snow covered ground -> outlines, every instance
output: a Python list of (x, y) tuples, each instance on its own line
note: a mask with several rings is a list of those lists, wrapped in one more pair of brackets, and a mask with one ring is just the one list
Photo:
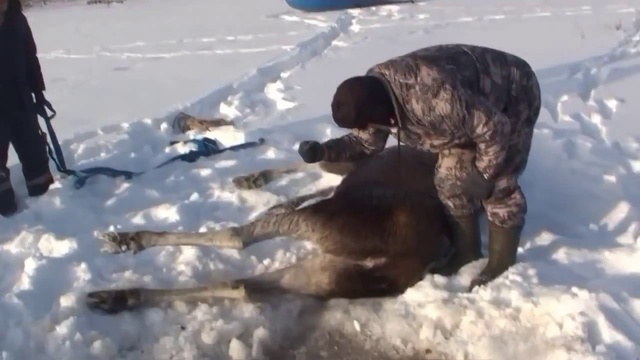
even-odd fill
[[(321, 347), (331, 357), (337, 345), (368, 360), (374, 351), (393, 351), (416, 358), (441, 355), (451, 359), (637, 359), (640, 355), (640, 149), (637, 92), (640, 77), (638, 1), (564, 0), (547, 1), (467, 0), (432, 0), (424, 3), (309, 15), (289, 9), (283, 0), (137, 0), (118, 5), (53, 4), (27, 12), (38, 43), (48, 88), (47, 96), (59, 112), (55, 122), (67, 160), (72, 167), (107, 166), (133, 170), (150, 169), (176, 152), (164, 149), (173, 138), (169, 121), (178, 110), (202, 117), (224, 116), (235, 121), (238, 129), (222, 129), (207, 134), (227, 145), (265, 137), (268, 145), (236, 153), (226, 153), (193, 163), (175, 163), (130, 181), (96, 176), (82, 189), (74, 190), (71, 179), (60, 179), (45, 197), (23, 200), (24, 211), (10, 219), (0, 219), (0, 352), (3, 360), (44, 359), (242, 359), (256, 357), (271, 346), (299, 346), (311, 353)], [(486, 288), (467, 294), (464, 288), (486, 260), (470, 264), (454, 277), (429, 276), (396, 300), (351, 302), (335, 301), (320, 309), (297, 303), (261, 307), (225, 302), (148, 310), (109, 317), (89, 312), (83, 304), (85, 292), (98, 288), (129, 286), (184, 286), (275, 269), (293, 262), (309, 250), (308, 244), (279, 239), (255, 246), (243, 252), (187, 247), (152, 249), (134, 256), (103, 254), (93, 231), (142, 229), (195, 231), (243, 223), (262, 210), (288, 197), (338, 182), (339, 178), (311, 173), (293, 175), (258, 191), (236, 191), (230, 181), (232, 176), (296, 160), (297, 142), (307, 139), (325, 140), (344, 132), (332, 125), (328, 109), (334, 87), (344, 78), (362, 73), (373, 63), (420, 47), (444, 42), (466, 42), (493, 46), (522, 55), (534, 66), (542, 82), (545, 107), (538, 124), (529, 165), (521, 183), (529, 199), (529, 215), (517, 266)], [(24, 199), (24, 182), (12, 156), (14, 185)]]

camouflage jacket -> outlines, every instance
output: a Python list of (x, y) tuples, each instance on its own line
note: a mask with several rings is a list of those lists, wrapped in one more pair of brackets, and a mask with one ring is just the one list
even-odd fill
[[(511, 128), (510, 120), (502, 114), (512, 92), (512, 72), (531, 68), (524, 60), (500, 51), (477, 46), (453, 44), (428, 47), (379, 63), (368, 70), (366, 74), (381, 77), (392, 94), (399, 127), (397, 136), (405, 144), (435, 152), (455, 147), (476, 147), (476, 166), (481, 173), (489, 179), (494, 177), (506, 155)], [(325, 142), (326, 161), (345, 161), (359, 159), (379, 152), (385, 147), (390, 130), (369, 128), (365, 130), (354, 130), (349, 134)]]

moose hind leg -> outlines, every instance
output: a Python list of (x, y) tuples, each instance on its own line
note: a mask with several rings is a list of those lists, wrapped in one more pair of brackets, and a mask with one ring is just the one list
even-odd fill
[(90, 310), (111, 314), (153, 306), (161, 306), (174, 301), (195, 302), (207, 302), (215, 298), (228, 299), (244, 299), (246, 295), (243, 286), (233, 283), (225, 283), (216, 285), (187, 288), (171, 289), (125, 288), (127, 289), (103, 290), (94, 291), (88, 293), (86, 299), (86, 304)]
[(357, 261), (326, 254), (322, 254), (310, 258), (288, 267), (237, 281), (242, 284), (249, 299), (259, 299), (276, 295), (296, 294), (325, 299), (338, 298), (346, 298), (351, 299), (367, 297), (379, 297), (390, 296), (397, 293), (397, 286), (393, 280), (375, 264)]
[(255, 300), (265, 300), (274, 296), (290, 294), (304, 295), (322, 299), (341, 298), (353, 299), (357, 298), (394, 296), (399, 293), (398, 285), (391, 276), (375, 264), (356, 261), (325, 254), (321, 254), (285, 268), (232, 282), (206, 286), (176, 289), (162, 289), (132, 288), (94, 291), (87, 294), (86, 303), (91, 310), (111, 314), (152, 306), (162, 306), (174, 301), (193, 302), (208, 302), (215, 299)]

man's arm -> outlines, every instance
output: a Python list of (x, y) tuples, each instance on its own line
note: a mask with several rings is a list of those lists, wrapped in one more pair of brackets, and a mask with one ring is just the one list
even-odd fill
[(384, 150), (390, 131), (377, 128), (369, 128), (364, 130), (355, 129), (350, 133), (337, 138), (331, 139), (321, 144), (324, 150), (324, 161), (333, 162), (339, 162), (359, 160), (376, 154)]
[(29, 82), (32, 92), (36, 93), (36, 94), (44, 92), (46, 89), (41, 67), (37, 54), (37, 48), (34, 37), (29, 24), (25, 16), (23, 14), (21, 21), (24, 28), (26, 39), (27, 58), (29, 71)]

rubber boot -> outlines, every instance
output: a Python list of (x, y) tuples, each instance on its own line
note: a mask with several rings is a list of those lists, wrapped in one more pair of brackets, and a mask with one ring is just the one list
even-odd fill
[(469, 263), (482, 258), (480, 226), (479, 225), (480, 212), (477, 212), (472, 215), (464, 217), (457, 217), (451, 218), (450, 223), (452, 231), (452, 237), (451, 241), (455, 250), (451, 260), (442, 267), (433, 272), (445, 276), (449, 276), (456, 273), (464, 266)]
[(516, 260), (517, 251), (520, 241), (523, 225), (509, 228), (502, 228), (490, 222), (489, 223), (488, 262), (483, 270), (470, 282), (469, 291), (473, 290), (475, 287), (485, 285), (492, 281), (501, 275), (513, 265), (515, 264)]

